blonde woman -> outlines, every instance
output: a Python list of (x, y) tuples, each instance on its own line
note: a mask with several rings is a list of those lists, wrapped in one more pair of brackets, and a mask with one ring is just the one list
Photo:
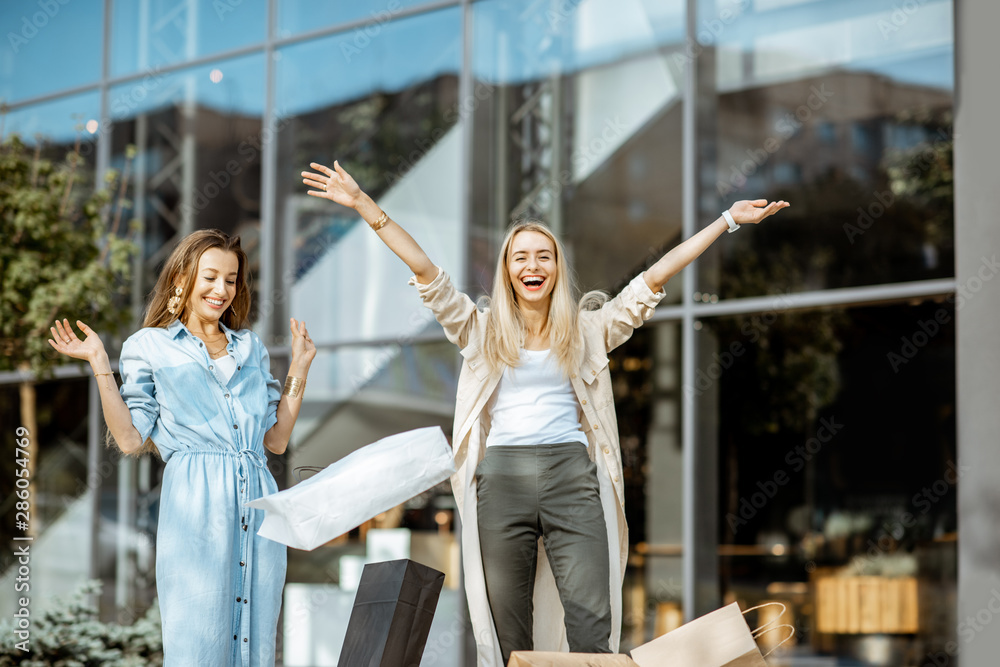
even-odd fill
[(430, 260), (413, 238), (383, 212), (336, 161), (333, 169), (313, 163), (314, 172), (302, 172), (309, 193), (354, 209), (415, 274), (411, 282), (462, 354), (453, 438), (457, 472), (451, 481), (463, 524), (463, 561), (468, 600), (481, 666), (507, 665), (511, 651), (535, 649), (609, 653), (618, 651), (621, 620), (621, 592), (628, 545), (624, 511), (621, 461), (607, 355), (648, 318), (664, 295), (663, 286), (729, 228), (756, 223), (789, 205), (785, 202), (741, 201), (705, 229), (669, 252), (610, 301), (593, 292), (579, 301), (573, 299), (571, 278), (560, 243), (542, 223), (517, 223), (505, 236), (497, 262), (492, 297), (483, 311), (452, 285), (447, 275)]
[(247, 327), (250, 308), (247, 259), (238, 239), (212, 229), (186, 236), (168, 258), (148, 305), (143, 328), (125, 340), (120, 357), (122, 384), (119, 392), (101, 338), (82, 321), (75, 322), (84, 336), (80, 340), (67, 319), (54, 324), (50, 344), (60, 353), (90, 362), (99, 386), (105, 420), (118, 447), (127, 454), (155, 449), (165, 462), (156, 539), (156, 583), (161, 615), (165, 667), (188, 667), (194, 665), (261, 667), (274, 665), (276, 627), (286, 569), (285, 546), (256, 535), (264, 514), (244, 506), (248, 501), (277, 491), (276, 482), (267, 468), (264, 447), (277, 454), (284, 453), (301, 405), (306, 376), (316, 351), (304, 323), (291, 319), (292, 361), (284, 391), (271, 374), (267, 348)]

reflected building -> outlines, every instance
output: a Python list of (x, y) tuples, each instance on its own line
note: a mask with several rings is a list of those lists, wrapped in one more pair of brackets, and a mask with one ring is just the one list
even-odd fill
[[(288, 368), (288, 317), (306, 320), (319, 349), (289, 452), (268, 461), (282, 488), (370, 442), (403, 430), (438, 424), (450, 435), (460, 358), (407, 283), (407, 268), (348, 210), (306, 195), (299, 174), (311, 162), (340, 163), (473, 297), (490, 291), (497, 248), (511, 219), (539, 217), (561, 234), (580, 288), (614, 291), (740, 198), (786, 199), (794, 205), (766, 224), (724, 237), (670, 284), (657, 314), (610, 357), (622, 448), (631, 551), (625, 585), (622, 647), (631, 648), (726, 602), (782, 602), (797, 633), (785, 655), (793, 665), (919, 665), (957, 639), (958, 536), (956, 400), (956, 230), (953, 170), (956, 42), (952, 0), (929, 0), (900, 24), (894, 3), (816, 0), (516, 1), (299, 3), (291, 0), (198, 3), (188, 0), (76, 0), (17, 52), (0, 55), (5, 128), (58, 153), (76, 141), (76, 123), (96, 119), (97, 131), (84, 135), (85, 157), (94, 174), (123, 166), (128, 145), (137, 147), (129, 195), (142, 226), (131, 304), (135, 323), (164, 260), (181, 236), (209, 226), (242, 236), (253, 270), (255, 330), (268, 345), (277, 378)], [(43, 541), (38, 544), (39, 597), (62, 594), (87, 575), (104, 580), (102, 615), (128, 621), (154, 603), (153, 567), (160, 461), (123, 459), (100, 446), (101, 418), (87, 377), (69, 369), (39, 385)], [(425, 664), (474, 665), (460, 580), (457, 515), (447, 482), (312, 552), (290, 552), (282, 650), (285, 665), (335, 664), (361, 563), (409, 555), (449, 574)], [(40, 76), (39, 52), (85, 52), (53, 77)], [(17, 419), (18, 376), (0, 375), (4, 422)], [(910, 357), (901, 348), (930, 320), (941, 324)], [(6, 23), (19, 21), (17, 10), (4, 8)]]

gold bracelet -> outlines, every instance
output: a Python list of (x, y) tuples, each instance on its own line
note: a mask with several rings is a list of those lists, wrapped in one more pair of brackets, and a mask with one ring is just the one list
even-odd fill
[(304, 392), (305, 382), (302, 378), (291, 376), (287, 376), (285, 382), (283, 394), (291, 398), (295, 398)]
[(383, 210), (381, 215), (375, 222), (370, 225), (373, 231), (379, 231), (387, 222), (387, 215)]
[(112, 372), (108, 372), (104, 373), (94, 373), (95, 378), (96, 377), (104, 375), (114, 375), (114, 373)]

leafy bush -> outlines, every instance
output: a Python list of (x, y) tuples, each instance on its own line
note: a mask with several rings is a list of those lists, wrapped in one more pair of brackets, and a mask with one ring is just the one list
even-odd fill
[(144, 617), (129, 626), (100, 622), (96, 601), (101, 589), (100, 581), (85, 581), (68, 600), (58, 600), (54, 606), (39, 617), (32, 616), (28, 652), (21, 651), (16, 645), (18, 641), (12, 622), (6, 620), (0, 623), (0, 667), (18, 666), (23, 667), (138, 667), (159, 666), (163, 664), (161, 631), (158, 605), (154, 604)]

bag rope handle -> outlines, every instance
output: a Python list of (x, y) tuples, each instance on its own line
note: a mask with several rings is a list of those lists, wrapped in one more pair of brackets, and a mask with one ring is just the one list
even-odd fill
[(764, 625), (759, 627), (752, 631), (753, 638), (756, 638), (770, 626), (778, 622), (788, 609), (784, 603), (776, 602), (768, 602), (752, 607), (741, 612), (744, 616), (751, 611), (770, 606), (780, 606), (782, 610), (776, 617)]
[(790, 631), (787, 637), (786, 637), (765, 654), (761, 657), (765, 658), (791, 639), (795, 635), (795, 630), (793, 626), (788, 624), (781, 624), (774, 627), (761, 631), (754, 635), (755, 640), (767, 632), (783, 628), (788, 628)]

